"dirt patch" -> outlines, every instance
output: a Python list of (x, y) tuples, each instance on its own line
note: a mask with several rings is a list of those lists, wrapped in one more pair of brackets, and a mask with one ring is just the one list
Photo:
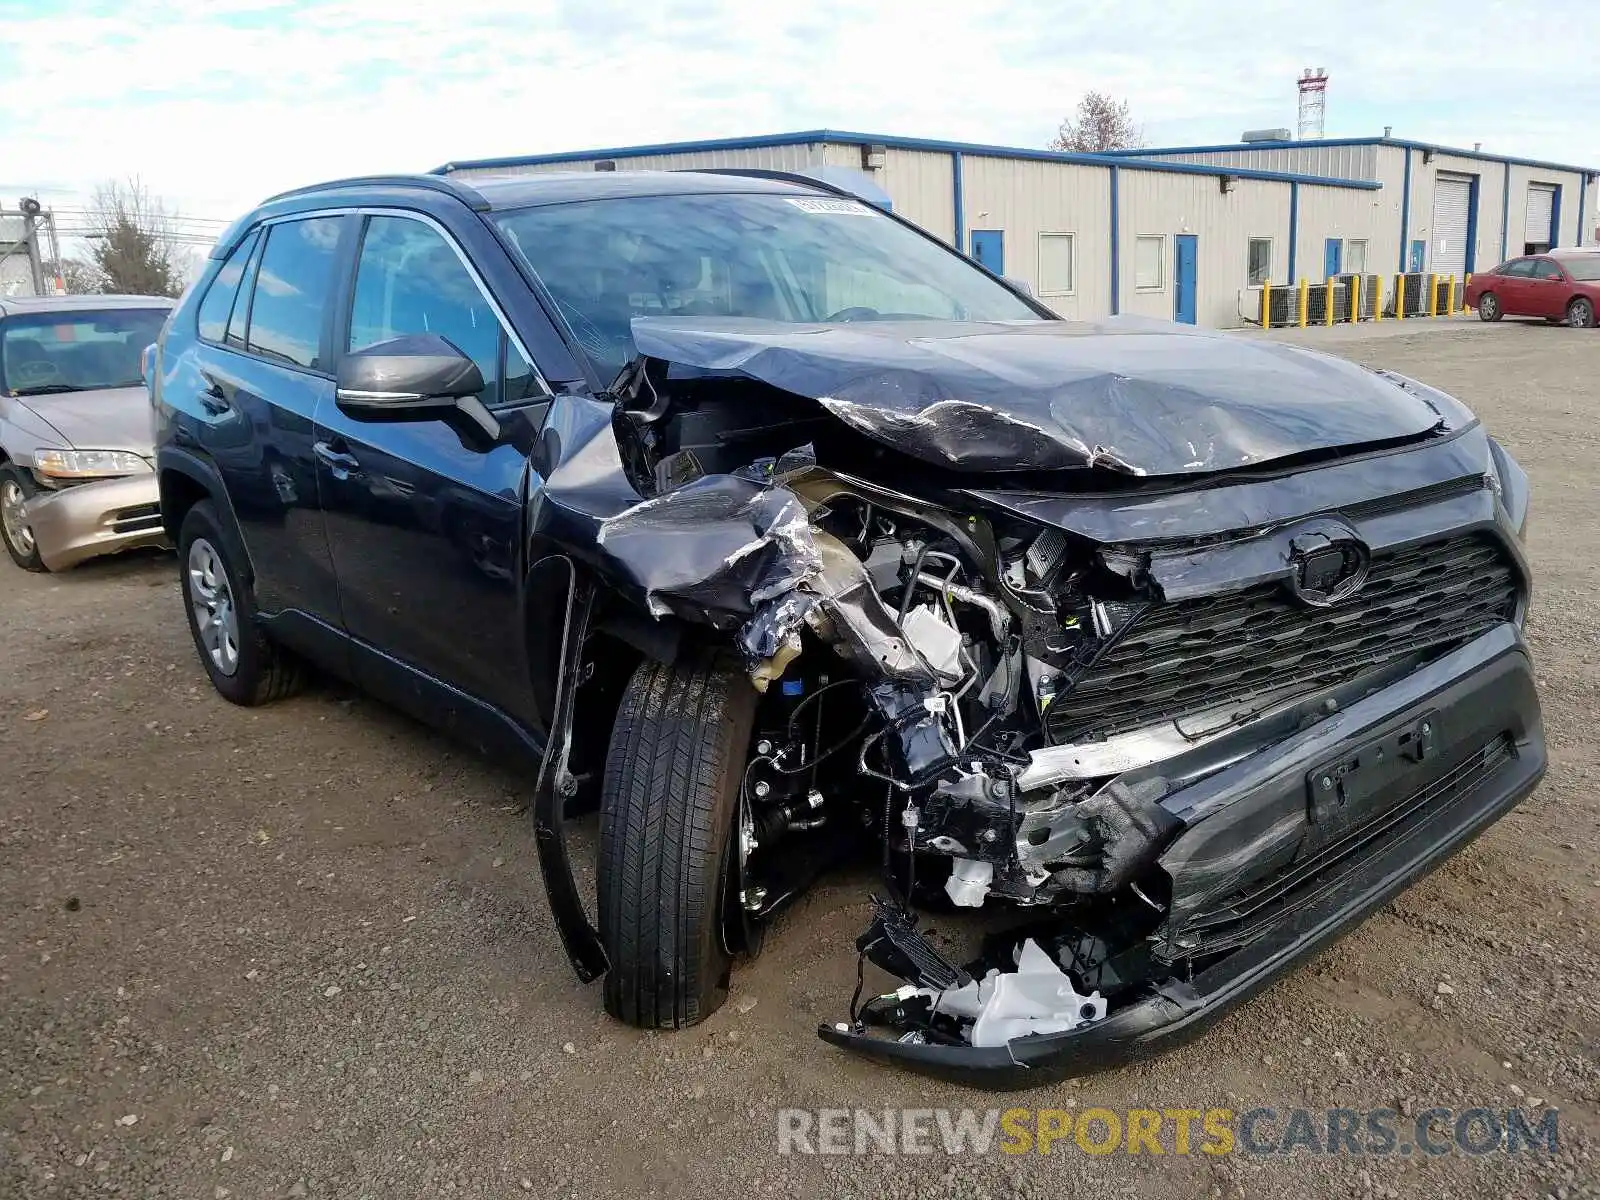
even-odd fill
[(1557, 1155), (1090, 1157), (1064, 1144), (1049, 1156), (802, 1158), (776, 1154), (777, 1107), (995, 1106), (997, 1099), (886, 1071), (827, 1049), (812, 1031), (838, 1015), (855, 979), (851, 940), (865, 921), (868, 876), (833, 879), (780, 924), (762, 957), (736, 973), (730, 1005), (695, 1031), (648, 1035), (612, 1024), (567, 968), (545, 908), (525, 805), (530, 785), (379, 706), (329, 686), (261, 711), (233, 709), (210, 692), (187, 638), (171, 558), (143, 555), (48, 578), (0, 569), (0, 748), (8, 775), (0, 813), (0, 1196), (842, 1195), (859, 1196), (1595, 1196), (1600, 1105), (1600, 608), (1600, 526), (1595, 522), (1600, 337), (1514, 323), (1328, 341), (1329, 349), (1425, 379), (1466, 399), (1529, 469), (1535, 490), (1530, 549), (1539, 576), (1530, 632), (1540, 671), (1552, 767), (1540, 791), (1478, 841), (1318, 959), (1230, 1017), (1202, 1041), (1144, 1066), (999, 1101), (999, 1106), (1206, 1108), (1559, 1106), (1563, 1147)]

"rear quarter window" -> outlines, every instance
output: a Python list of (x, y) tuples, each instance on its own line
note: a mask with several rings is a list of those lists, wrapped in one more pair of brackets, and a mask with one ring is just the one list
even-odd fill
[(197, 321), (199, 337), (214, 342), (223, 341), (245, 269), (259, 236), (258, 231), (252, 231), (236, 248), (208, 287), (199, 307)]

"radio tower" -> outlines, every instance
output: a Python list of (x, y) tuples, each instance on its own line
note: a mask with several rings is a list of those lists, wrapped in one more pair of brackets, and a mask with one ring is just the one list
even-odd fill
[(1303, 141), (1323, 138), (1325, 111), (1325, 95), (1328, 77), (1325, 71), (1319, 67), (1314, 71), (1309, 68), (1305, 69), (1298, 81), (1299, 100), (1298, 115), (1298, 138)]

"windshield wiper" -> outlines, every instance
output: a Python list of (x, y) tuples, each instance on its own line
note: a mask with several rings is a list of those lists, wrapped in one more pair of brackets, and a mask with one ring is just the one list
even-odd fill
[(21, 397), (72, 392), (80, 390), (77, 386), (61, 383), (46, 384), (12, 389), (11, 394), (15, 397)]

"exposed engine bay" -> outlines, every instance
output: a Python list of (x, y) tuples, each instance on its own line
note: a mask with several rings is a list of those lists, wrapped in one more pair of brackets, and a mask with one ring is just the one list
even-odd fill
[[(548, 525), (586, 520), (609, 578), (659, 623), (709, 631), (737, 646), (762, 704), (740, 791), (727, 898), (729, 950), (756, 950), (766, 923), (834, 861), (874, 854), (885, 892), (857, 946), (861, 958), (902, 982), (862, 1003), (865, 973), (846, 1022), (820, 1030), (826, 1039), (876, 1056), (869, 1027), (884, 1027), (899, 1046), (987, 1051), (1082, 1032), (1158, 1003), (1167, 1018), (1197, 1006), (1190, 985), (1292, 912), (1325, 898), (1329, 866), (1364, 853), (1380, 834), (1470, 791), (1475, 775), (1515, 756), (1513, 733), (1453, 730), (1445, 752), (1431, 711), (1351, 748), (1342, 723), (1476, 639), (1520, 620), (1526, 568), (1504, 541), (1482, 532), (1505, 487), (1481, 431), (1448, 437), (1422, 420), (1406, 478), (1396, 485), (1389, 463), (1328, 454), (1212, 489), (1143, 478), (1137, 464), (1089, 446), (1078, 469), (987, 474), (984, 491), (933, 461), (949, 441), (1011, 438), (1020, 426), (976, 405), (934, 404), (915, 419), (941, 426), (910, 453), (821, 397), (711, 358), (691, 365), (640, 355), (614, 384), (608, 421), (624, 489), (592, 467), (547, 479)], [(1237, 823), (1199, 820), (1225, 803), (1204, 798), (1207, 780), (1246, 769), (1293, 741), (1312, 753), (1331, 746), (1288, 791), (1236, 810)], [(957, 966), (922, 930), (915, 909), (992, 911), (997, 928), (978, 956)], [(1445, 783), (1405, 792), (1436, 769)], [(1459, 412), (1428, 393), (1428, 411)]]

